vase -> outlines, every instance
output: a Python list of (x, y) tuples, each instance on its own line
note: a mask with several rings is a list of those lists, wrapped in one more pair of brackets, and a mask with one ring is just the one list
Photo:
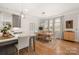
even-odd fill
[(8, 34), (7, 33), (3, 33), (2, 37), (3, 36), (4, 37), (8, 37)]

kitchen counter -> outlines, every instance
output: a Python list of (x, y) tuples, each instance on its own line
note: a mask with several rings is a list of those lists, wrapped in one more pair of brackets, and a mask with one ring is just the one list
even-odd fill
[(18, 42), (18, 38), (16, 37), (12, 37), (14, 38), (4, 39), (0, 40), (0, 46), (3, 46), (16, 43)]
[(0, 43), (5, 42), (11, 41), (14, 40), (18, 40), (18, 37), (22, 37), (26, 35), (23, 33), (21, 34), (16, 34), (14, 35), (13, 33), (13, 37), (7, 38), (9, 37), (4, 38), (0, 36)]
[(17, 54), (17, 50), (15, 46), (15, 44), (19, 43), (18, 42), (18, 38), (16, 37), (11, 37), (13, 38), (4, 39), (0, 39), (0, 55), (16, 55)]
[(13, 40), (17, 40), (19, 38), (15, 37), (11, 37), (13, 38), (4, 39), (0, 39), (0, 43), (5, 42), (12, 41)]
[(3, 46), (11, 44), (18, 42), (18, 37), (16, 36), (14, 36), (10, 34), (11, 35), (6, 36), (8, 37), (2, 37), (4, 36), (0, 35), (0, 46)]
[[(16, 48), (19, 49), (17, 48), (22, 46), (23, 48), (29, 46), (29, 35), (24, 34), (26, 33), (22, 33), (20, 34), (12, 34), (14, 37), (6, 39), (0, 39), (0, 46), (11, 45), (11, 44), (15, 44)], [(25, 42), (26, 40), (26, 44)], [(24, 39), (24, 37), (25, 37), (25, 38)], [(22, 39), (22, 40), (21, 41), (21, 39)], [(19, 44), (16, 44), (17, 43)], [(25, 44), (24, 45), (24, 43), (25, 43)]]

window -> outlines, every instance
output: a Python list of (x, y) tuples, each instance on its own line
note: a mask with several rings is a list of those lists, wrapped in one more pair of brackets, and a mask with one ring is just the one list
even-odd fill
[(48, 20), (45, 20), (44, 25), (44, 30), (48, 30)]
[(53, 20), (51, 20), (53, 19), (49, 20), (49, 31), (53, 32)]
[(61, 29), (61, 19), (60, 18), (56, 18), (55, 20), (55, 24), (54, 25), (55, 31), (60, 31)]
[(59, 17), (57, 18), (55, 18), (54, 21), (54, 30), (55, 38), (61, 38), (61, 34), (62, 36), (61, 31), (61, 18)]

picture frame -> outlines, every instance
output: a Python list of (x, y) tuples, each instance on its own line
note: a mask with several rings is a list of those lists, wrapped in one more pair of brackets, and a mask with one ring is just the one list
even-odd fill
[(66, 29), (73, 29), (73, 20), (69, 20), (67, 21), (66, 22)]

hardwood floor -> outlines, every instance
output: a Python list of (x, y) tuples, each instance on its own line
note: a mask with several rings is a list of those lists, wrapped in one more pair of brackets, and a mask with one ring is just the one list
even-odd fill
[[(35, 52), (33, 49), (33, 47), (31, 48), (25, 48), (20, 50), (19, 52), (19, 55), (79, 55), (79, 43), (66, 41), (57, 39), (58, 40), (54, 40), (47, 42), (49, 41), (42, 41), (36, 40), (35, 48)], [(17, 55), (18, 53), (15, 51), (17, 51), (15, 47), (16, 46), (10, 45), (9, 46), (1, 47), (0, 48), (0, 55)]]
[(28, 48), (22, 49), (20, 52), (21, 55), (79, 55), (79, 43), (66, 41), (62, 40), (60, 40), (56, 39), (58, 40), (53, 40), (49, 42), (40, 41), (36, 41), (35, 47), (36, 45), (35, 49), (35, 53), (31, 48), (28, 52)]
[(19, 52), (19, 55), (36, 55), (36, 54), (32, 49), (28, 48), (23, 48), (25, 49), (21, 49)]

